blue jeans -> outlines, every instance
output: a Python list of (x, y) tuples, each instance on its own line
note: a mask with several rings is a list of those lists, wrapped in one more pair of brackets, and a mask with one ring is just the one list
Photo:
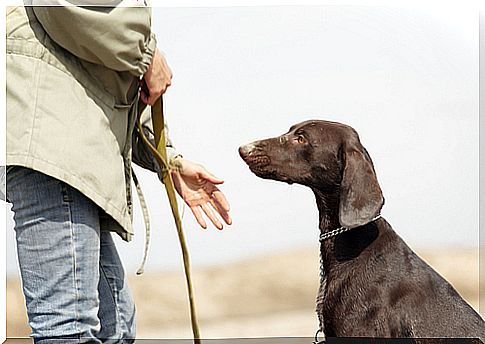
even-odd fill
[(98, 208), (93, 202), (78, 191), (65, 183), (34, 170), (16, 166), (10, 166), (7, 173), (7, 198), (13, 206), (19, 265), (29, 321), (35, 343), (132, 343), (135, 336), (135, 306), (126, 282), (125, 274), (110, 232), (100, 230)]

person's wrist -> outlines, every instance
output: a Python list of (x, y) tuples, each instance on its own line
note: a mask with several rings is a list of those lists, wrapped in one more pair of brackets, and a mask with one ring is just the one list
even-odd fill
[(170, 158), (169, 161), (170, 168), (176, 171), (180, 171), (182, 170), (183, 162), (183, 156), (180, 154), (178, 154)]

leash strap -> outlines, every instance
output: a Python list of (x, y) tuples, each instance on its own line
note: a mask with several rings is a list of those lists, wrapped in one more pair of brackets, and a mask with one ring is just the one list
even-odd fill
[[(165, 140), (164, 124), (163, 103), (162, 97), (159, 97), (152, 107), (152, 120), (156, 147), (148, 140), (144, 133), (141, 122), (141, 115), (146, 106), (140, 99), (138, 104), (137, 125), (139, 130), (140, 136), (159, 164), (162, 172), (162, 181), (164, 185), (170, 202), (172, 213), (176, 226), (182, 253), (189, 300), (190, 311), (192, 330), (195, 344), (200, 344), (200, 335), (196, 313), (194, 296), (191, 277), (189, 255), (183, 231), (181, 218), (179, 214), (175, 188), (170, 171), (170, 167), (168, 163)], [(149, 235), (148, 230), (143, 264), (139, 271), (143, 273), (143, 265), (145, 264), (147, 252)]]

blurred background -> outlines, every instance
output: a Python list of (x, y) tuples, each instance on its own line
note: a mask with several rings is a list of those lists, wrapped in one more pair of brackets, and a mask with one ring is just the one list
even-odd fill
[[(189, 210), (181, 205), (194, 274), (194, 283), (202, 336), (209, 337), (311, 336), (316, 332), (315, 298), (318, 286), (318, 214), (311, 191), (300, 186), (259, 179), (252, 175), (237, 153), (239, 145), (258, 139), (283, 134), (293, 124), (309, 119), (324, 119), (345, 123), (355, 128), (373, 160), (386, 201), (382, 213), (408, 244), (455, 286), (462, 295), (478, 310), (478, 257), (478, 13), (467, 7), (420, 7), (334, 6), (302, 6), (153, 8), (153, 25), (159, 47), (165, 54), (174, 74), (173, 84), (165, 96), (166, 115), (172, 140), (184, 157), (199, 162), (226, 181), (222, 188), (231, 204), (234, 224), (220, 231), (212, 227), (206, 230), (198, 228)], [(139, 207), (135, 211), (136, 236), (132, 243), (117, 241), (137, 304), (139, 338), (181, 338), (191, 336), (180, 250), (165, 191), (154, 174), (136, 169), (148, 202), (152, 223), (152, 241), (146, 273), (140, 277), (134, 274), (143, 256), (144, 230)], [(7, 337), (27, 336), (29, 332), (19, 282), (12, 217), (10, 212), (7, 217)]]

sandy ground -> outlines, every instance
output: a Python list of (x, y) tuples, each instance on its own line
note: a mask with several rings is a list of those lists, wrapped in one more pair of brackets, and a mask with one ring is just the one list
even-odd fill
[[(193, 272), (197, 306), (201, 331), (201, 335), (206, 338), (277, 337), (312, 337), (317, 329), (317, 322), (314, 303), (318, 285), (318, 253), (311, 250), (299, 250), (262, 257), (258, 257), (226, 266), (200, 269)], [(189, 338), (191, 334), (184, 277), (182, 272), (166, 272), (148, 273), (141, 276), (131, 276), (129, 281), (136, 301), (138, 314), (138, 338)], [(419, 254), (450, 282), (473, 307), (478, 310), (479, 294), (478, 250), (420, 250)], [(7, 284), (7, 337), (26, 337), (29, 331), (26, 319), (24, 301), (18, 280), (8, 279)]]

